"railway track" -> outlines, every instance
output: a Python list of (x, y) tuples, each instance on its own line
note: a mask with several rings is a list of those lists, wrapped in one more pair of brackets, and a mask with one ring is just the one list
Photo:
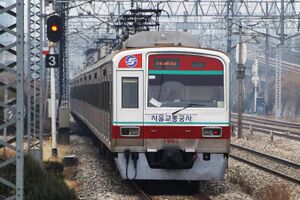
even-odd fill
[[(263, 117), (247, 115), (244, 114), (243, 116), (243, 120), (245, 120), (258, 123), (262, 123), (270, 125), (274, 125), (279, 126), (284, 128), (295, 129), (300, 129), (300, 123), (291, 122), (278, 120), (270, 119)], [(232, 113), (231, 116), (235, 119), (237, 119), (237, 115), (236, 113)]]
[[(299, 73), (300, 71), (300, 65), (296, 64), (297, 63), (292, 63), (284, 61), (281, 62), (282, 68), (283, 70), (287, 70)], [(274, 66), (273, 68), (270, 69), (276, 70), (275, 69), (276, 63), (276, 59), (275, 59), (271, 57), (270, 56), (269, 63), (271, 67)], [(258, 57), (257, 58), (259, 63), (264, 64), (265, 64), (265, 60), (264, 56), (260, 56)], [(249, 55), (249, 59), (254, 60), (255, 58), (255, 54), (251, 53), (253, 54), (250, 53)]]
[[(130, 181), (130, 183), (135, 191), (137, 192), (137, 194), (141, 200), (152, 200), (157, 199), (156, 194), (155, 196), (147, 194), (136, 182), (132, 181)], [(194, 198), (192, 199), (203, 200), (209, 200), (209, 198), (204, 194), (200, 192), (197, 192), (193, 194), (190, 196)], [(185, 192), (183, 191), (182, 191), (183, 193)], [(176, 193), (175, 197), (177, 195)], [(183, 189), (184, 191), (184, 188)]]
[[(266, 134), (270, 134), (270, 131), (272, 131), (273, 135), (283, 137), (289, 139), (300, 141), (300, 124), (291, 123), (287, 122), (280, 121), (267, 119), (259, 117), (247, 116), (243, 116), (243, 122), (242, 120), (243, 125), (242, 125), (244, 129), (249, 128), (251, 124), (252, 126), (252, 130), (255, 131)], [(237, 125), (237, 116), (234, 114), (232, 114), (232, 123), (233, 125)]]
[(139, 185), (137, 184), (133, 181), (130, 181), (130, 183), (134, 189), (137, 193), (140, 199), (143, 200), (152, 200), (151, 196), (144, 192), (141, 188), (142, 187), (137, 186)]
[[(299, 136), (285, 132), (278, 132), (272, 128), (268, 127), (264, 127), (257, 125), (253, 125), (252, 123), (253, 127), (253, 131), (260, 132), (258, 133), (268, 134), (270, 135), (272, 129), (272, 133), (274, 136), (278, 136), (281, 137), (298, 141), (300, 141), (300, 136)], [(249, 129), (250, 124), (246, 124), (244, 122), (242, 128), (245, 129)], [(232, 122), (233, 125), (237, 126), (237, 124), (236, 122)]]
[[(300, 168), (300, 164), (290, 161), (277, 157), (251, 149), (241, 146), (233, 144), (231, 144), (232, 149), (235, 153), (230, 152), (230, 157), (231, 157), (237, 160), (245, 163), (272, 174), (278, 176), (287, 180), (295, 183), (300, 184), (299, 174)], [(237, 151), (233, 150), (236, 149)], [(257, 161), (252, 161), (255, 160)]]

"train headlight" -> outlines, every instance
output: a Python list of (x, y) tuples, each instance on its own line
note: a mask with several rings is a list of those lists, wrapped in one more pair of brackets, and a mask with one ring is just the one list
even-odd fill
[(136, 137), (140, 136), (140, 128), (138, 127), (121, 127), (120, 130), (121, 136), (126, 137)]
[(221, 137), (222, 135), (222, 128), (218, 127), (203, 127), (202, 130), (202, 136), (205, 137)]

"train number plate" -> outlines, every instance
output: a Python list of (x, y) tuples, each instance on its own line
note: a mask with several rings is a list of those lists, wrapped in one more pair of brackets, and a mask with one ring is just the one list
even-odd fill
[(166, 144), (178, 144), (179, 143), (179, 139), (169, 138), (167, 139), (165, 139), (164, 142)]

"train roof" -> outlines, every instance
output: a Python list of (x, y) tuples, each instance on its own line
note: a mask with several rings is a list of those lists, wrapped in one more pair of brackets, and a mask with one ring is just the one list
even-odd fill
[[(158, 31), (154, 32), (148, 31), (143, 32), (139, 32), (134, 35), (132, 35), (122, 44), (116, 48), (107, 56), (101, 59), (96, 62), (91, 66), (84, 69), (78, 74), (76, 74), (74, 78), (78, 77), (87, 72), (91, 71), (103, 63), (109, 62), (115, 55), (122, 51), (127, 50), (142, 48), (165, 47), (179, 47), (196, 48), (200, 48), (202, 49), (198, 41), (194, 36), (189, 33), (185, 32), (174, 32)], [(211, 49), (205, 49), (210, 50), (216, 51), (217, 50)], [(225, 54), (223, 52), (219, 51), (218, 52)]]
[(158, 31), (154, 32), (148, 31), (144, 31), (146, 32), (139, 32), (134, 35), (131, 35), (127, 41), (126, 39), (125, 45), (124, 45), (126, 49), (129, 48), (142, 48), (147, 47), (166, 46), (176, 46), (200, 48), (200, 45), (197, 39), (192, 35), (186, 32), (174, 32)]

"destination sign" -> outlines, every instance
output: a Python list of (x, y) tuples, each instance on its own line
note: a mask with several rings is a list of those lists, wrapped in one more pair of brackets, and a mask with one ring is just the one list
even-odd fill
[(198, 71), (223, 71), (224, 69), (223, 63), (222, 63), (220, 59), (216, 58), (212, 58), (207, 56), (198, 55), (178, 54), (174, 54), (176, 53), (172, 54), (159, 54), (149, 55), (148, 60), (148, 64), (149, 70), (177, 70)]
[(162, 68), (166, 69), (171, 68), (179, 68), (180, 66), (180, 60), (176, 58), (155, 58), (154, 61), (154, 67), (157, 68)]
[(205, 63), (201, 62), (193, 62), (192, 65), (192, 67), (197, 68), (203, 68), (205, 65)]

